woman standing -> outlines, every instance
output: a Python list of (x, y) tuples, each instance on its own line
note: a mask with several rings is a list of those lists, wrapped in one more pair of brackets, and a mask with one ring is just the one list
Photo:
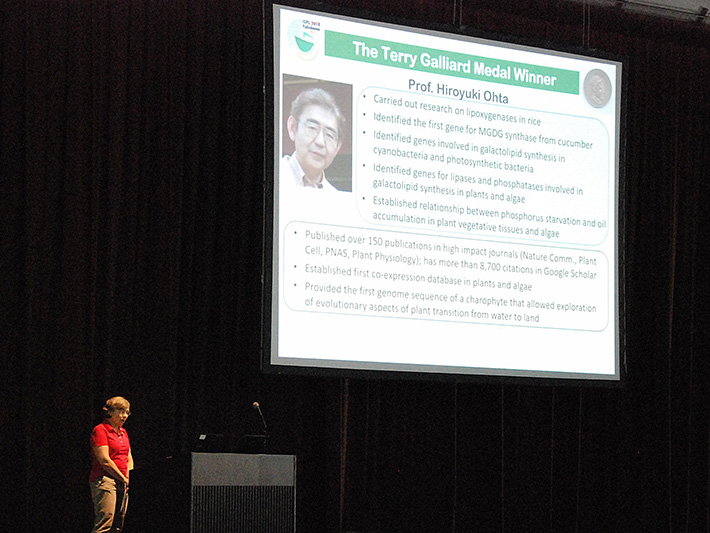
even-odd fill
[(133, 460), (128, 435), (123, 426), (130, 413), (130, 404), (125, 398), (118, 396), (107, 400), (103, 409), (104, 421), (96, 426), (91, 433), (92, 467), (89, 480), (94, 508), (94, 525), (92, 533), (101, 533), (121, 530), (128, 500), (129, 474), (133, 467)]

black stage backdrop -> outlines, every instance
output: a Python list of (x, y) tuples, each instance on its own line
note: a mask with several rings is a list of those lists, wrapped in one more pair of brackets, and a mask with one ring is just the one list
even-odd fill
[(263, 201), (262, 5), (260, 0), (4, 0), (0, 7), (0, 377), (0, 530), (9, 532), (89, 531), (92, 513), (88, 496), (89, 433), (107, 396), (126, 395), (134, 413), (127, 423), (138, 468), (148, 468), (187, 451), (197, 431), (239, 436), (255, 423), (251, 402), (260, 401), (271, 426), (271, 451), (298, 455), (298, 531), (306, 533), (353, 531), (416, 532), (669, 532), (710, 530), (710, 329), (710, 266), (708, 198), (710, 175), (710, 35), (703, 25), (665, 21), (575, 2), (438, 0), (344, 0), (331, 3), (368, 11), (569, 46), (588, 46), (627, 56), (628, 96), (625, 248), (628, 378), (623, 389), (537, 386), (517, 382), (468, 384), (262, 376), (259, 370)]

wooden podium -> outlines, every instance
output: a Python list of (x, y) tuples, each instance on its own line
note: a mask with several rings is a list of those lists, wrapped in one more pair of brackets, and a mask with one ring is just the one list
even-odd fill
[(135, 470), (131, 477), (131, 500), (128, 511), (126, 530), (132, 533), (153, 533), (164, 531), (175, 533), (293, 533), (296, 529), (296, 457), (291, 455), (244, 454), (223, 453), (191, 453), (180, 458), (169, 458), (149, 468)]

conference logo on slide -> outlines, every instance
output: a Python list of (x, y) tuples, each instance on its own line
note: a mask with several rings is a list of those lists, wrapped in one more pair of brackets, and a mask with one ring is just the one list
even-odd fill
[(287, 36), (288, 43), (291, 48), (295, 50), (300, 57), (305, 60), (313, 60), (318, 54), (319, 48), (319, 42), (318, 38), (321, 31), (320, 22), (302, 19), (292, 21), (288, 29)]

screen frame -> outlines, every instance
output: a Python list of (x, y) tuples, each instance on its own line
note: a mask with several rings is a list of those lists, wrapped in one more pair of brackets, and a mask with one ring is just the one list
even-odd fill
[[(626, 119), (628, 60), (622, 56), (598, 50), (566, 46), (555, 43), (500, 35), (464, 27), (427, 23), (379, 14), (325, 5), (321, 2), (285, 0), (274, 2), (265, 0), (263, 4), (264, 112), (264, 232), (262, 266), (262, 325), (260, 363), (261, 371), (266, 374), (343, 378), (420, 380), (452, 382), (482, 382), (486, 383), (617, 387), (625, 384), (627, 377), (625, 319), (625, 230), (625, 171)], [(275, 73), (279, 66), (275, 64), (274, 35), (274, 6), (354, 20), (358, 22), (380, 24), (414, 32), (433, 32), (441, 36), (501, 46), (524, 47), (540, 53), (549, 52), (618, 63), (620, 67), (617, 160), (615, 252), (617, 261), (613, 270), (616, 287), (616, 360), (617, 372), (614, 376), (589, 374), (582, 377), (557, 376), (551, 371), (521, 373), (515, 370), (488, 369), (484, 372), (442, 372), (428, 369), (418, 370), (415, 364), (406, 370), (388, 369), (353, 368), (346, 362), (341, 365), (336, 361), (328, 360), (329, 366), (320, 366), (318, 361), (313, 364), (281, 364), (272, 360), (273, 332), (277, 326), (274, 302), (278, 300), (274, 250), (278, 229), (274, 224), (275, 196), (275, 148), (278, 111), (275, 104)]]

